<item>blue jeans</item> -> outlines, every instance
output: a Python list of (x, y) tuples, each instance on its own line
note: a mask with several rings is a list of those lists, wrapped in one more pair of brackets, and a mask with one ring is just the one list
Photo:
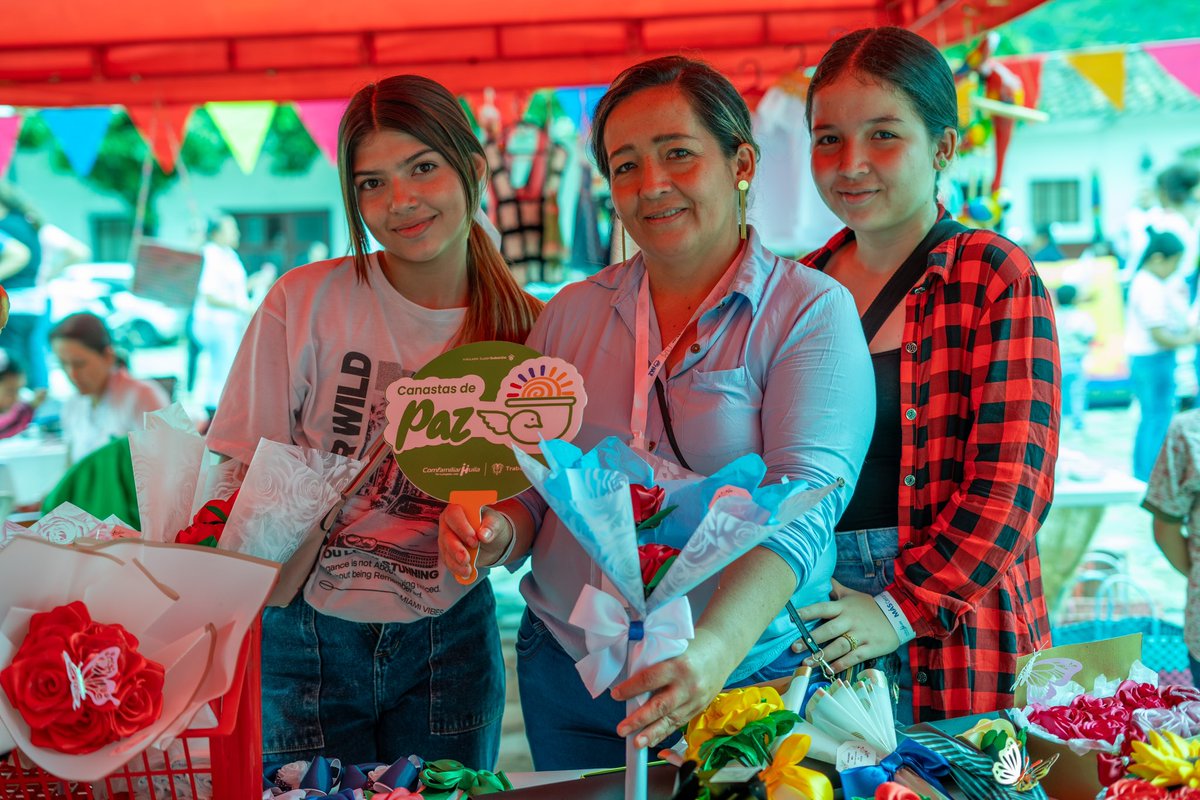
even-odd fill
[[(848, 588), (873, 595), (881, 594), (892, 583), (894, 576), (894, 563), (899, 551), (897, 527), (891, 527), (835, 533), (837, 556), (834, 578)], [(912, 678), (910, 666), (909, 645), (903, 645), (896, 652), (875, 659), (873, 666), (882, 671), (894, 685), (899, 687), (899, 697), (895, 710), (896, 722), (909, 726), (914, 722), (913, 711)]]
[[(619, 767), (625, 765), (625, 739), (616, 734), (617, 725), (627, 716), (625, 702), (614, 701), (608, 691), (593, 699), (578, 674), (575, 663), (540, 620), (527, 609), (520, 625), (516, 645), (518, 682), (526, 732), (535, 769), (539, 771)], [(807, 654), (794, 654), (789, 649), (769, 665), (727, 688), (748, 685), (792, 674)], [(681, 737), (678, 732), (651, 749), (651, 753), (673, 745)]]
[(427, 759), (451, 758), (477, 769), (493, 769), (498, 755), (505, 694), (504, 670), (491, 583), (484, 581), (441, 616), (403, 624), (358, 623), (318, 613), (300, 595), (286, 608), (268, 608), (263, 612), (262, 679), (264, 756), (266, 761), (310, 759), (318, 754), (352, 763), (390, 762), (415, 754)]
[(1175, 379), (1176, 357), (1174, 350), (1161, 353), (1130, 357), (1130, 367), (1133, 389), (1139, 405), (1141, 415), (1135, 436), (1133, 456), (1133, 475), (1142, 482), (1148, 480), (1159, 452), (1164, 442), (1175, 407)]

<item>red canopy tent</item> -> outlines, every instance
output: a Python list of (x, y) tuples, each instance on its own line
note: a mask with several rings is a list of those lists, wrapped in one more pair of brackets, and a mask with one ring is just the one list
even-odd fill
[(286, 2), (275, 0), (26, 0), (10, 10), (0, 34), (0, 103), (29, 106), (190, 104), (222, 100), (298, 100), (346, 97), (365, 82), (397, 72), (419, 72), (440, 81), (459, 94), (490, 86), (500, 90), (607, 83), (622, 67), (651, 56), (682, 51), (705, 58), (745, 88), (764, 87), (776, 77), (816, 61), (834, 37), (860, 27), (883, 24), (908, 26), (940, 45), (952, 44), (1027, 11), (1042, 0), (629, 0), (623, 3), (588, 0), (452, 0), (398, 3), (393, 0)]

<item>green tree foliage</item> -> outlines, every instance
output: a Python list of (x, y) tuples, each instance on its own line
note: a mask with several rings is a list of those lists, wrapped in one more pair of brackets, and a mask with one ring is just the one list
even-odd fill
[(999, 29), (1003, 40), (1001, 54), (1025, 53), (1080, 49), (1089, 47), (1163, 41), (1200, 36), (1200, 4), (1192, 0), (1157, 0), (1149, 3), (1136, 0), (1050, 0)]

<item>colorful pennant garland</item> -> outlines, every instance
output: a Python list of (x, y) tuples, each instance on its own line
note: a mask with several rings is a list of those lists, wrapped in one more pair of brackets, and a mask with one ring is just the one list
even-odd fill
[(226, 142), (243, 173), (248, 174), (253, 172), (269, 129), (277, 103), (270, 101), (247, 101), (243, 102), (212, 102), (204, 105)]
[(192, 105), (168, 105), (166, 106), (127, 106), (126, 111), (132, 123), (151, 149), (157, 163), (164, 173), (169, 174), (173, 173), (176, 161), (184, 140), (188, 123), (194, 110)]
[(62, 148), (74, 172), (81, 177), (87, 176), (92, 170), (113, 115), (111, 107), (47, 108), (40, 112), (41, 119), (45, 122)]
[(298, 115), (316, 144), (335, 167), (338, 159), (338, 126), (348, 104), (348, 100), (303, 101), (294, 103)]
[(0, 179), (7, 174), (18, 139), (23, 120), (21, 116), (15, 114), (9, 117), (0, 117)]

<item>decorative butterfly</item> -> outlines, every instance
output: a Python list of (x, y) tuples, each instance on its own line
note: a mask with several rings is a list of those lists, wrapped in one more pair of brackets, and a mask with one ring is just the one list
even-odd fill
[(1061, 687), (1066, 685), (1074, 675), (1082, 669), (1082, 665), (1079, 661), (1063, 658), (1050, 658), (1040, 659), (1040, 650), (1031, 656), (1015, 679), (1014, 688), (1025, 685), (1037, 690), (1039, 694), (1045, 694), (1053, 687)]
[(91, 701), (94, 706), (101, 706), (108, 702), (115, 706), (120, 704), (115, 696), (117, 671), (121, 651), (119, 647), (113, 646), (100, 651), (92, 655), (81, 668), (72, 661), (68, 653), (64, 651), (63, 656), (71, 691), (73, 710), (79, 710), (85, 698)]
[(1058, 759), (1058, 754), (1046, 761), (1040, 760), (1032, 763), (1016, 740), (1009, 740), (999, 754), (992, 768), (994, 778), (999, 785), (1012, 786), (1019, 792), (1027, 792), (1034, 788), (1046, 775)]

